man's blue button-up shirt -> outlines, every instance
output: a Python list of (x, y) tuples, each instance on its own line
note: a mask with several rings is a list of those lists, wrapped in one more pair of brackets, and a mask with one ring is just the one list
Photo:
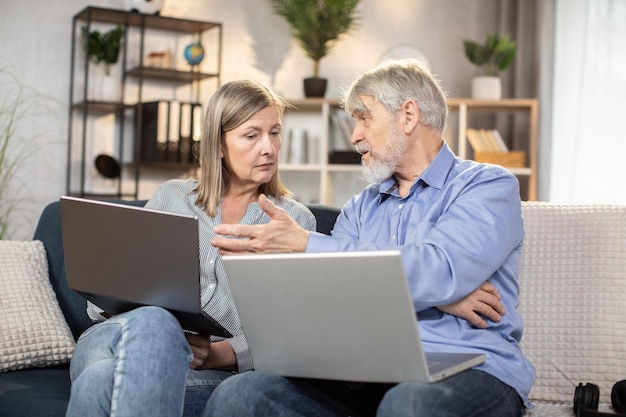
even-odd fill
[[(371, 185), (344, 205), (330, 237), (312, 232), (305, 251), (318, 252), (397, 249), (401, 251), (413, 302), (419, 319), (420, 333), (427, 351), (455, 351), (486, 353), (486, 362), (476, 368), (495, 376), (515, 389), (529, 408), (528, 395), (535, 378), (535, 371), (520, 349), (519, 343), (523, 330), (523, 320), (517, 310), (519, 294), (517, 279), (524, 232), (518, 181), (514, 175), (502, 167), (457, 158), (445, 143), (436, 158), (413, 184), (408, 196), (399, 196), (394, 179)], [(507, 311), (500, 323), (489, 322), (489, 329), (477, 329), (465, 320), (441, 312), (434, 307), (446, 305), (464, 298), (488, 280), (497, 288)]]

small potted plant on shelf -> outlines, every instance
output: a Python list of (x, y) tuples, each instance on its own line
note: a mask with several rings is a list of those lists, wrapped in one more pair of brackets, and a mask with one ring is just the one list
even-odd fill
[(474, 77), (472, 84), (472, 98), (497, 100), (501, 98), (501, 81), (499, 74), (507, 69), (514, 60), (516, 52), (516, 44), (507, 34), (501, 37), (496, 33), (488, 33), (485, 43), (481, 44), (474, 41), (468, 40), (463, 41), (464, 52), (469, 61), (476, 66), (482, 69), (484, 75)]
[(102, 32), (95, 30), (88, 32), (87, 27), (82, 27), (82, 36), (89, 61), (99, 68), (103, 71), (103, 76), (100, 82), (102, 83), (97, 90), (100, 98), (116, 101), (120, 100), (121, 94), (121, 86), (118, 80), (112, 76), (112, 72), (113, 67), (118, 61), (119, 55), (124, 34), (123, 28), (119, 25), (114, 28), (106, 32)]
[(292, 33), (308, 57), (313, 60), (313, 76), (304, 79), (304, 89), (306, 97), (321, 97), (325, 95), (327, 80), (319, 77), (320, 62), (330, 51), (339, 37), (353, 29), (356, 19), (355, 10), (360, 0), (271, 0), (274, 11), (279, 15), (285, 18), (291, 27)]

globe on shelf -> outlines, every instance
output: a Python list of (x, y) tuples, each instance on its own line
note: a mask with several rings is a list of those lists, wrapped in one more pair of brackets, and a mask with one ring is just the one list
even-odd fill
[(204, 50), (203, 46), (199, 43), (192, 43), (187, 45), (184, 51), (184, 56), (187, 62), (191, 65), (197, 65), (203, 60), (204, 56)]

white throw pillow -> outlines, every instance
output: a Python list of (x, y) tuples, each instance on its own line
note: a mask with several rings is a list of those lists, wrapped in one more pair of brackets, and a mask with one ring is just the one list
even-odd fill
[(66, 363), (70, 360), (75, 344), (72, 334), (61, 311), (53, 289), (48, 277), (48, 267), (45, 249), (41, 241), (0, 241), (0, 372), (36, 367), (53, 366)]
[(626, 303), (624, 299), (626, 292), (626, 206), (608, 205), (588, 205), (524, 202), (523, 210), (526, 233), (520, 267), (520, 311), (526, 322), (521, 344), (522, 349), (536, 369), (538, 377), (530, 393), (531, 401), (545, 401), (572, 405), (576, 386), (580, 384), (592, 383), (600, 387), (600, 407), (609, 405), (612, 385), (626, 377)]

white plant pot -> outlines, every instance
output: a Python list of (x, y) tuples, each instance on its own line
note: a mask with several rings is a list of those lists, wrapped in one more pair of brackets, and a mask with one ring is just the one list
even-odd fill
[(90, 72), (89, 89), (89, 100), (109, 102), (118, 102), (122, 101), (121, 79), (118, 73), (118, 65), (113, 65), (109, 74), (105, 74), (104, 65), (91, 65), (92, 71)]
[(121, 80), (113, 75), (110, 75), (101, 77), (101, 81), (100, 92), (102, 101), (115, 102), (120, 102), (122, 93), (121, 90)]
[(496, 76), (478, 76), (473, 78), (471, 88), (471, 95), (473, 99), (488, 100), (500, 100), (502, 97), (502, 86), (501, 79)]

